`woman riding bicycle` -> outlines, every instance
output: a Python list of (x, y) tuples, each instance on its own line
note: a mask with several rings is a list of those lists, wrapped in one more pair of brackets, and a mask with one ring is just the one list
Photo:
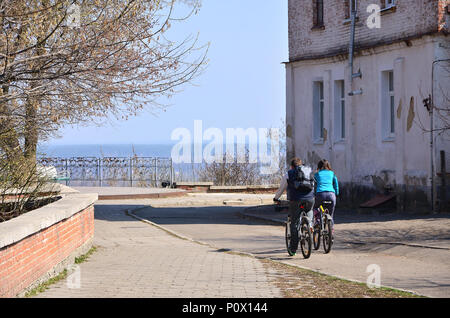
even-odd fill
[(314, 176), (316, 183), (316, 205), (318, 206), (324, 201), (331, 201), (332, 205), (328, 208), (333, 222), (334, 212), (336, 204), (336, 196), (339, 195), (339, 190), (338, 181), (336, 176), (334, 172), (332, 171), (330, 163), (325, 159), (321, 159), (318, 164), (318, 172)]

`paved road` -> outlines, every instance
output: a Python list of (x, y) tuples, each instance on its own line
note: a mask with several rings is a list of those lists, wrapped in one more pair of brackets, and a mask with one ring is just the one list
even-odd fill
[(95, 236), (94, 243), (99, 249), (84, 263), (80, 264), (79, 280), (71, 278), (69, 286), (66, 279), (50, 287), (50, 289), (38, 295), (38, 297), (106, 297), (176, 297), (189, 298), (224, 297), (228, 298), (243, 297), (267, 298), (282, 297), (281, 291), (273, 284), (274, 277), (278, 274), (265, 266), (258, 259), (221, 252), (216, 249), (171, 236), (166, 232), (126, 215), (125, 210), (139, 207), (139, 201), (126, 200), (128, 201), (99, 201), (95, 208)]
[[(146, 201), (158, 207), (149, 207), (139, 211), (136, 214), (179, 233), (200, 241), (206, 242), (218, 248), (225, 248), (245, 252), (320, 271), (329, 274), (365, 282), (370, 274), (366, 272), (368, 265), (377, 264), (381, 270), (381, 284), (414, 291), (420, 294), (435, 297), (450, 297), (450, 250), (435, 249), (377, 243), (377, 237), (380, 243), (387, 237), (399, 241), (402, 237), (417, 244), (423, 234), (423, 240), (430, 244), (434, 232), (448, 239), (435, 243), (441, 246), (448, 244), (450, 226), (447, 219), (418, 218), (407, 220), (393, 220), (385, 222), (375, 222), (371, 220), (345, 220), (341, 223), (336, 219), (336, 242), (330, 254), (324, 254), (322, 250), (313, 253), (311, 259), (305, 260), (300, 255), (293, 258), (287, 256), (284, 243), (284, 229), (280, 226), (242, 218), (238, 215), (244, 210), (242, 206), (237, 207), (225, 206), (180, 207), (178, 200), (167, 200), (163, 201)], [(355, 241), (357, 237), (359, 244), (348, 243)], [(370, 244), (360, 244), (366, 241)], [(417, 227), (422, 230), (414, 231)]]

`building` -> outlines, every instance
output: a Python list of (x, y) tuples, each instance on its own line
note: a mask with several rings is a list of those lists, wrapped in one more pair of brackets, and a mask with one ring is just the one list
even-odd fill
[[(398, 210), (413, 210), (421, 207), (429, 209), (431, 203), (435, 202), (434, 206), (442, 205), (443, 191), (449, 189), (441, 187), (440, 167), (444, 164), (450, 171), (450, 132), (442, 129), (446, 119), (434, 109), (433, 116), (424, 105), (424, 99), (429, 104), (449, 109), (450, 91), (450, 81), (449, 0), (288, 0), (289, 11), (289, 60), (286, 64), (286, 114), (287, 158), (297, 156), (315, 167), (321, 158), (329, 159), (340, 181), (342, 192), (342, 200), (358, 204), (378, 194), (390, 192), (396, 194)], [(431, 142), (430, 127), (433, 127), (433, 146)], [(445, 153), (445, 161), (441, 162), (441, 151)]]

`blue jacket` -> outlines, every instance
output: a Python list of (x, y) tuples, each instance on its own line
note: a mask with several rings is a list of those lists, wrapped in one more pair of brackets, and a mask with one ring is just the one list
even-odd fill
[(316, 192), (316, 193), (325, 192), (333, 192), (337, 195), (339, 195), (339, 190), (338, 181), (336, 176), (333, 171), (324, 169), (325, 170), (319, 170), (314, 176), (317, 185)]

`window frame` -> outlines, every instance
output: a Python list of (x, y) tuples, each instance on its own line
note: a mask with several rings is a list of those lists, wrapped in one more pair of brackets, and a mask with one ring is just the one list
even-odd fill
[(345, 92), (345, 81), (342, 79), (334, 81), (334, 123), (335, 129), (334, 133), (335, 135), (334, 142), (341, 142), (346, 140), (346, 119), (345, 108), (346, 104), (345, 101), (346, 97)]
[(394, 12), (396, 11), (396, 7), (397, 5), (396, 0), (380, 0), (381, 2), (381, 14), (385, 14), (390, 12)]
[(396, 1), (394, 0), (381, 0), (382, 2), (382, 9), (386, 9), (386, 10), (396, 6)]
[(324, 135), (325, 123), (324, 119), (325, 109), (324, 86), (323, 80), (314, 80), (313, 83), (313, 143), (324, 143)]
[(354, 3), (356, 8), (356, 13), (355, 17), (357, 22), (359, 20), (358, 13), (358, 1), (356, 0), (346, 0), (344, 5), (345, 11), (344, 19), (343, 24), (347, 24), (351, 22), (351, 13), (352, 3)]
[(395, 100), (394, 79), (394, 75), (393, 71), (389, 71), (391, 72), (388, 72), (388, 78), (389, 84), (388, 82), (389, 108), (389, 112), (390, 116), (389, 123), (389, 132), (390, 134), (395, 136)]
[(320, 29), (324, 28), (324, 0), (313, 0), (313, 28), (311, 29)]
[(393, 141), (395, 138), (395, 75), (393, 70), (386, 70), (382, 71), (381, 78), (381, 103), (382, 141)]
[(348, 0), (348, 15), (350, 19), (353, 5), (355, 6), (355, 11), (357, 14), (358, 10), (358, 1), (356, 0)]

